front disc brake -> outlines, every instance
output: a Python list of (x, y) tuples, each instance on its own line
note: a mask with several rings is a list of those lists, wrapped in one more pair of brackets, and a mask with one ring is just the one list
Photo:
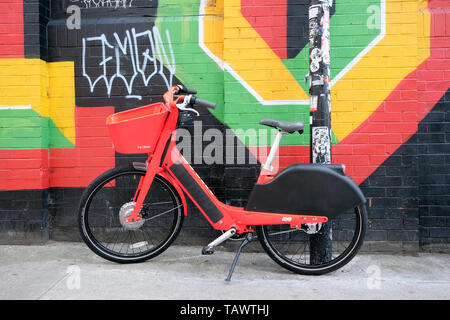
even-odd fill
[(134, 207), (136, 203), (134, 202), (129, 202), (124, 204), (121, 208), (119, 212), (119, 219), (121, 224), (125, 229), (130, 230), (136, 230), (142, 227), (142, 226), (145, 222), (144, 218), (139, 220), (140, 221), (132, 222), (127, 222), (126, 219), (128, 217), (133, 213)]

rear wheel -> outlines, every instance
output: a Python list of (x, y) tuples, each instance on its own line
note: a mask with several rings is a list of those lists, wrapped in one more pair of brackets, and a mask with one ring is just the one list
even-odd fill
[(167, 180), (160, 176), (155, 176), (151, 187), (146, 197), (140, 213), (142, 219), (136, 222), (126, 222), (125, 218), (133, 212), (134, 204), (133, 199), (140, 181), (145, 177), (145, 172), (137, 170), (132, 166), (126, 166), (113, 169), (99, 176), (85, 191), (81, 200), (79, 212), (79, 227), (82, 238), (91, 250), (100, 256), (111, 261), (122, 263), (141, 262), (157, 256), (167, 249), (177, 236), (182, 226), (184, 216), (181, 199), (174, 188)]
[(258, 226), (257, 231), (258, 237), (263, 247), (270, 257), (278, 264), (287, 269), (296, 273), (307, 275), (318, 275), (327, 273), (339, 269), (350, 261), (358, 252), (364, 240), (367, 226), (367, 214), (365, 206), (361, 205), (330, 220), (326, 223), (331, 229), (330, 233), (331, 243), (331, 254), (317, 262), (317, 249), (313, 246), (326, 229), (324, 225), (314, 224), (300, 228), (294, 229), (287, 225), (278, 225)]

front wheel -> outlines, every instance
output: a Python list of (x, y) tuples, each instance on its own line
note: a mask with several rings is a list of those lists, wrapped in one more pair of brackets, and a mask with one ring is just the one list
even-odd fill
[[(289, 225), (279, 225), (257, 226), (257, 231), (258, 237), (264, 249), (273, 260), (281, 266), (296, 273), (306, 275), (319, 275), (334, 271), (340, 268), (346, 264), (356, 255), (363, 243), (367, 227), (367, 214), (365, 205), (361, 205), (330, 220), (325, 224), (317, 224), (305, 225), (300, 228), (291, 229)], [(327, 235), (330, 239), (326, 250), (320, 247), (320, 237), (326, 237)]]
[(166, 250), (179, 234), (183, 220), (183, 207), (180, 197), (174, 187), (163, 177), (156, 175), (144, 202), (140, 214), (143, 219), (131, 223), (124, 220), (133, 212), (134, 204), (133, 199), (141, 180), (145, 175), (144, 171), (136, 170), (132, 165), (113, 169), (106, 172), (93, 181), (83, 194), (80, 204), (79, 213), (79, 228), (82, 238), (91, 250), (100, 256), (108, 260), (121, 263), (141, 262), (154, 257)]

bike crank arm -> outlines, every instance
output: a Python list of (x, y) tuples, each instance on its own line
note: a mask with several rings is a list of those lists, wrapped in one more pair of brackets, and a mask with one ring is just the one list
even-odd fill
[(231, 228), (231, 229), (224, 233), (219, 237), (209, 244), (202, 249), (202, 254), (205, 255), (210, 255), (214, 253), (216, 247), (220, 244), (227, 240), (236, 234), (236, 228)]

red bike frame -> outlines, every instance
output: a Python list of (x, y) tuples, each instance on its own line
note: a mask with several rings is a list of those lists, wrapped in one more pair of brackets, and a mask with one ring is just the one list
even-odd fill
[[(300, 215), (247, 211), (242, 207), (236, 207), (227, 205), (218, 200), (190, 165), (183, 157), (176, 147), (176, 141), (174, 133), (176, 129), (179, 116), (179, 111), (176, 105), (178, 101), (183, 101), (184, 96), (180, 96), (174, 101), (174, 95), (177, 91), (178, 87), (174, 87), (164, 94), (164, 101), (170, 112), (166, 120), (153, 153), (149, 155), (146, 163), (147, 169), (145, 176), (141, 179), (134, 198), (136, 204), (133, 212), (125, 221), (130, 222), (135, 222), (141, 219), (139, 213), (143, 206), (143, 202), (156, 175), (160, 175), (169, 181), (175, 188), (181, 197), (185, 215), (187, 215), (187, 207), (184, 195), (185, 192), (215, 230), (229, 230), (234, 227), (237, 233), (253, 232), (250, 226), (288, 224), (293, 228), (300, 228), (303, 223), (324, 223), (328, 221), (327, 217), (308, 215)], [(265, 183), (271, 179), (270, 172), (263, 169), (257, 183)]]

